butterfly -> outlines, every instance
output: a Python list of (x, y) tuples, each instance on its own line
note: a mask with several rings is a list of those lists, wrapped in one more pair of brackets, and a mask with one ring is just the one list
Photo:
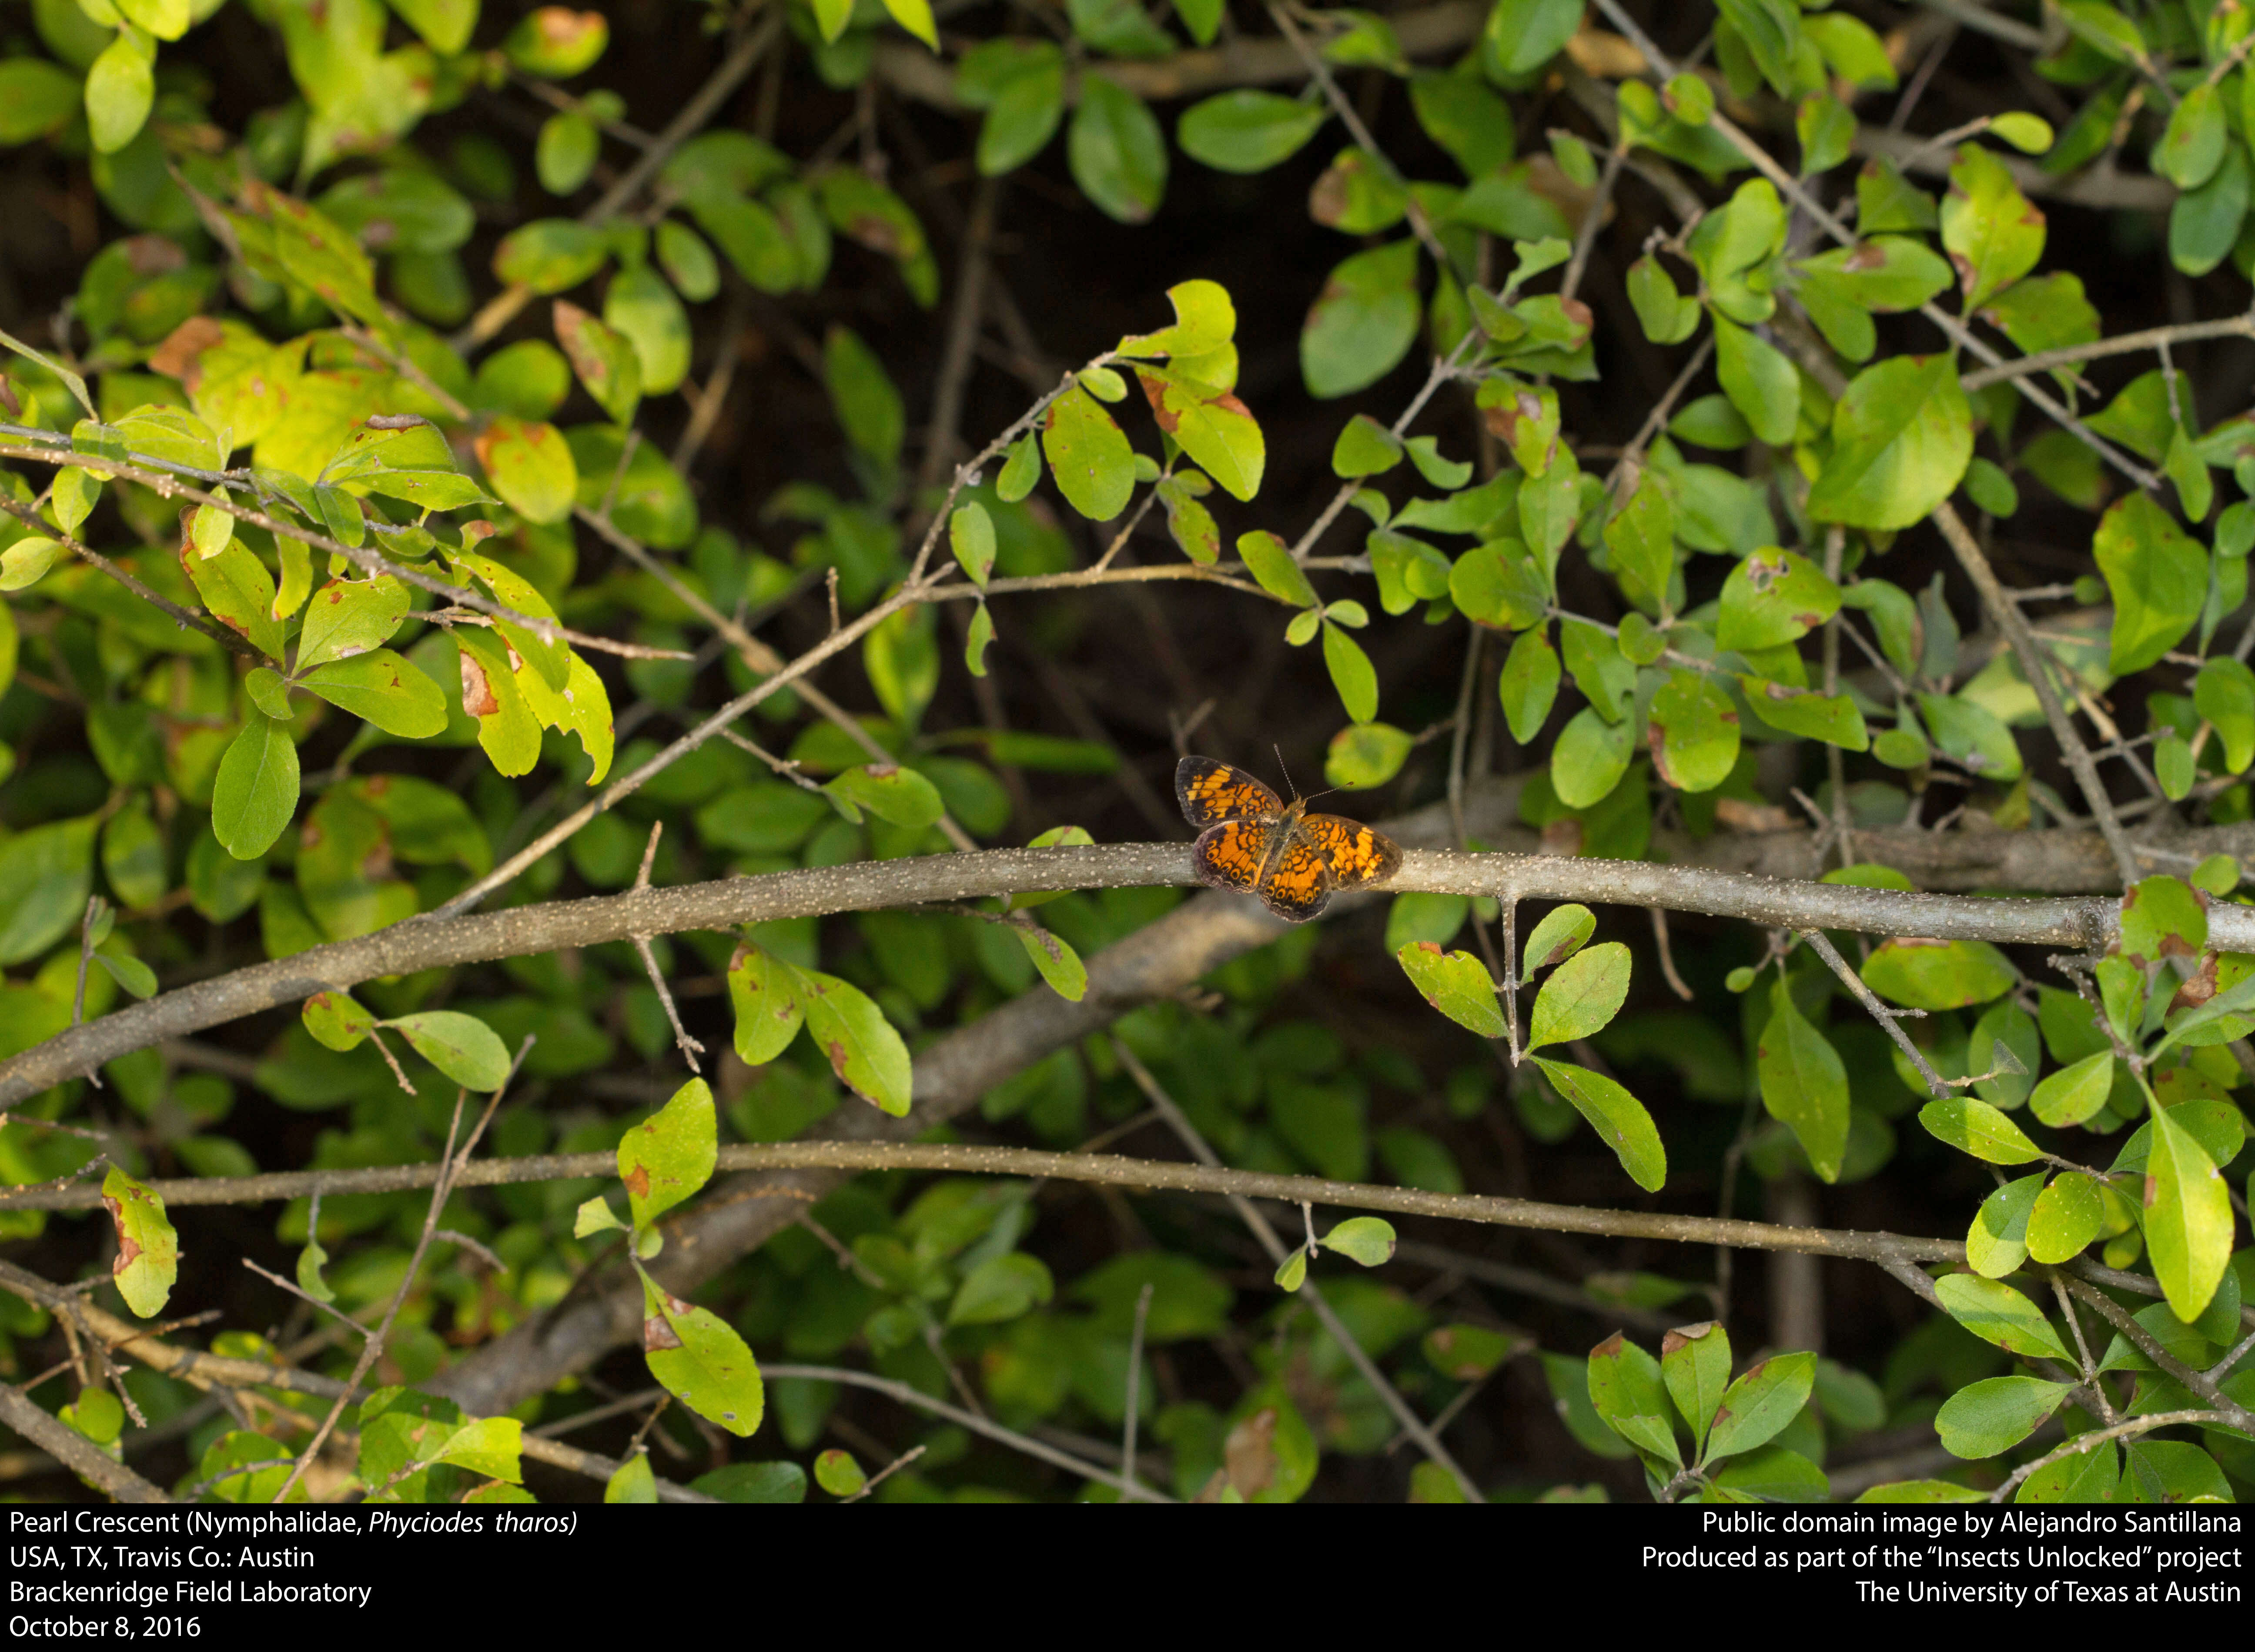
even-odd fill
[(1390, 839), (1366, 826), (1335, 815), (1306, 813), (1306, 801), (1296, 797), (1288, 806), (1268, 785), (1247, 772), (1210, 759), (1185, 756), (1178, 764), (1176, 779), (1177, 798), (1189, 823), (1201, 832), (1192, 851), (1199, 881), (1217, 888), (1256, 893), (1272, 912), (1291, 923), (1317, 917), (1336, 891), (1385, 882), (1400, 870), (1401, 850)]

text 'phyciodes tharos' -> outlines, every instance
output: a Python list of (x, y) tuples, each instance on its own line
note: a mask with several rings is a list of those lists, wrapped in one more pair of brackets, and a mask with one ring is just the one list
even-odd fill
[(1185, 817), (1200, 833), (1193, 849), (1195, 868), (1201, 882), (1217, 888), (1255, 893), (1272, 911), (1289, 922), (1303, 922), (1319, 915), (1334, 892), (1384, 882), (1399, 871), (1401, 852), (1391, 840), (1365, 825), (1331, 814), (1307, 814), (1305, 801), (1296, 798), (1288, 806), (1273, 790), (1248, 773), (1211, 759), (1186, 756), (1177, 765), (1176, 793)]

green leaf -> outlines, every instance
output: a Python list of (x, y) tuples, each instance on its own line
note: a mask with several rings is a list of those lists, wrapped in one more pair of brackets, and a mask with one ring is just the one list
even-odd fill
[(1973, 1334), (2013, 1353), (2026, 1357), (2050, 1359), (2072, 1366), (2076, 1361), (2042, 1311), (2027, 1297), (2007, 1284), (1974, 1274), (1949, 1274), (1935, 1281), (1935, 1292), (1945, 1311)]
[(2229, 1192), (2213, 1158), (2166, 1107), (2153, 1109), (2144, 1189), (2142, 1225), (2155, 1276), (2172, 1311), (2180, 1320), (2189, 1322), (2208, 1306), (2231, 1255), (2234, 1220)]
[(158, 983), (153, 971), (138, 958), (105, 949), (94, 953), (93, 958), (122, 988), (137, 999), (147, 1000), (157, 992)]
[(2033, 269), (2043, 250), (2046, 230), (2045, 215), (2028, 200), (2001, 161), (1976, 144), (1962, 144), (1950, 171), (1951, 186), (1941, 207), (1942, 238), (1964, 287), (1964, 310), (1969, 313)]
[(1405, 450), (1400, 439), (1368, 415), (1358, 413), (1342, 429), (1332, 451), (1331, 465), (1334, 475), (1350, 479), (1385, 473), (1401, 462)]
[(1817, 520), (1872, 529), (1900, 529), (1921, 521), (1956, 489), (1970, 460), (1972, 444), (1970, 411), (1949, 355), (1892, 357), (1858, 373), (1836, 404), (1831, 418), (1832, 449), (1809, 494), (1809, 512)]
[(1205, 165), (1225, 172), (1248, 173), (1266, 171), (1298, 151), (1329, 116), (1324, 105), (1250, 89), (1238, 89), (1207, 97), (1183, 113), (1176, 137), (1184, 151)]
[(1538, 994), (1529, 1023), (1525, 1045), (1528, 1051), (1555, 1043), (1569, 1043), (1589, 1037), (1610, 1023), (1626, 1000), (1631, 973), (1631, 955), (1626, 945), (1611, 941), (1581, 951), (1560, 964)]
[(1250, 500), (1260, 487), (1266, 464), (1265, 441), (1256, 422), (1239, 397), (1177, 373), (1145, 369), (1136, 375), (1162, 429), (1233, 496)]
[(1845, 692), (1830, 696), (1755, 676), (1741, 674), (1738, 680), (1747, 703), (1760, 721), (1782, 732), (1860, 752), (1871, 748), (1872, 737), (1853, 698)]
[(2148, 967), (2173, 955), (2188, 960), (2188, 968), (2206, 951), (2209, 934), (2207, 900), (2180, 880), (2159, 874), (2135, 883), (2122, 896), (2121, 926), (2116, 949), (2121, 957)]
[(946, 1318), (947, 1325), (998, 1324), (1011, 1320), (1051, 1301), (1055, 1284), (1048, 1267), (1036, 1257), (1019, 1252), (1008, 1252), (982, 1261), (965, 1276), (951, 1303)]
[(1366, 790), (1386, 784), (1400, 771), (1414, 745), (1413, 737), (1405, 731), (1383, 723), (1352, 724), (1333, 738), (1327, 749), (1324, 774), (1331, 785), (1347, 790)]
[(911, 1101), (911, 1065), (908, 1050), (898, 1034), (868, 995), (844, 981), (812, 971), (800, 971), (799, 995), (809, 1032), (842, 1083), (894, 1117), (906, 1115)]
[(905, 414), (901, 397), (878, 357), (856, 332), (840, 325), (832, 325), (825, 335), (823, 355), (825, 384), (840, 426), (853, 447), (888, 470), (897, 462), (906, 432)]
[(798, 977), (795, 968), (752, 943), (739, 946), (727, 970), (728, 988), (735, 1016), (734, 1044), (739, 1057), (749, 1066), (762, 1066), (777, 1058), (797, 1036), (805, 1018), (798, 993)]
[(1646, 256), (1631, 265), (1626, 278), (1627, 292), (1647, 339), (1656, 344), (1668, 345), (1683, 341), (1695, 331), (1704, 310), (1696, 299), (1680, 295), (1670, 275), (1654, 257)]
[(2153, 665), (2181, 641), (2199, 615), (2207, 597), (2209, 558), (2204, 548), (2183, 533), (2148, 494), (2133, 491), (2107, 510), (2094, 536), (2093, 552), (2113, 599), (2115, 612), (2110, 639), (2109, 670), (2117, 677), (2128, 676)]
[(797, 1464), (781, 1461), (760, 1463), (733, 1463), (695, 1478), (690, 1487), (728, 1503), (802, 1503), (805, 1501), (806, 1474)]
[(1312, 607), (1319, 601), (1310, 583), (1282, 540), (1275, 533), (1261, 531), (1242, 535), (1236, 545), (1239, 554), (1257, 582), (1271, 594), (1296, 607)]
[(643, 1352), (652, 1374), (663, 1387), (699, 1416), (742, 1438), (757, 1429), (764, 1412), (764, 1388), (756, 1362), (741, 1336), (720, 1318), (655, 1288), (644, 1278)]
[(1711, 1462), (1752, 1450), (1770, 1441), (1791, 1422), (1807, 1402), (1815, 1382), (1816, 1355), (1806, 1352), (1778, 1354), (1754, 1365), (1727, 1387), (1713, 1418), (1703, 1461)]
[(554, 425), (505, 414), (493, 418), (475, 439), (475, 452), (496, 495), (513, 510), (530, 522), (545, 524), (561, 522), (571, 514), (579, 485), (579, 471), (570, 449)]
[(2251, 171), (2244, 150), (2237, 144), (2227, 146), (2216, 172), (2199, 189), (2180, 195), (2171, 208), (2168, 235), (2171, 262), (2184, 274), (2204, 275), (2221, 264), (2237, 243), (2247, 214), (2251, 187)]
[(566, 291), (594, 275), (609, 257), (610, 243), (600, 230), (567, 219), (545, 219), (523, 225), (501, 240), (493, 259), (494, 272), (505, 283), (526, 287), (544, 297)]
[(2007, 782), (2022, 772), (2023, 760), (2009, 728), (1986, 706), (1965, 696), (1944, 696), (1921, 693), (1918, 697), (1920, 710), (1940, 752), (1985, 778)]
[(1674, 1468), (1682, 1466), (1681, 1452), (1668, 1421), (1668, 1398), (1661, 1379), (1661, 1367), (1648, 1353), (1617, 1332), (1591, 1351), (1588, 1363), (1589, 1397), (1600, 1419), (1641, 1452)]
[(1795, 641), (1836, 614), (1842, 600), (1837, 586), (1812, 562), (1795, 552), (1770, 546), (1753, 553), (1733, 568), (1725, 583), (1715, 634), (1718, 647), (1742, 651), (1772, 648)]
[(356, 1047), (369, 1037), (377, 1023), (376, 1017), (346, 993), (333, 990), (318, 993), (306, 1000), (301, 1008), (301, 1020), (317, 1042), (332, 1050), (344, 1052)]
[(657, 1501), (655, 1476), (646, 1450), (635, 1450), (623, 1460), (607, 1482), (603, 1501), (608, 1504), (655, 1504)]
[(1850, 1096), (1844, 1065), (1824, 1035), (1800, 1013), (1782, 977), (1773, 986), (1771, 1017), (1758, 1043), (1758, 1073), (1764, 1109), (1792, 1130), (1820, 1179), (1830, 1184), (1838, 1177), (1849, 1136)]
[(992, 520), (983, 505), (974, 501), (956, 509), (951, 515), (949, 529), (951, 552), (968, 579), (983, 591), (995, 557), (996, 539)]
[(507, 1079), (510, 1066), (509, 1054), (498, 1036), (483, 1022), (462, 1012), (438, 1010), (418, 1012), (378, 1023), (400, 1032), (412, 1048), (446, 1077), (470, 1090), (489, 1093), (499, 1090)]
[(1738, 759), (1741, 740), (1738, 716), (1727, 696), (1704, 674), (1687, 669), (1673, 670), (1652, 699), (1647, 724), (1656, 771), (1662, 782), (1684, 792), (1709, 791), (1729, 777)]
[(1563, 675), (1559, 660), (1542, 627), (1523, 632), (1515, 641), (1499, 678), (1499, 692), (1513, 740), (1523, 746), (1532, 743), (1553, 707)]
[(1801, 401), (1798, 373), (1781, 351), (1718, 313), (1714, 320), (1718, 377), (1725, 392), (1759, 438), (1776, 446), (1790, 444), (1798, 425)]
[(1349, 717), (1357, 723), (1368, 723), (1377, 717), (1379, 690), (1375, 671), (1364, 650), (1339, 626), (1325, 621), (1321, 627), (1324, 658), (1335, 688)]
[(1584, 9), (1580, 0), (1500, 0), (1488, 15), (1482, 46), (1482, 57), (1499, 74), (1518, 76), (1540, 67), (1559, 52), (1581, 25)]
[(583, 387), (613, 420), (622, 425), (630, 419), (643, 393), (641, 358), (633, 343), (618, 331), (577, 306), (560, 299), (551, 306), (554, 332)]
[(599, 1195), (582, 1202), (576, 1210), (573, 1231), (574, 1238), (586, 1238), (607, 1231), (631, 1232), (630, 1228), (620, 1221), (604, 1198)]
[(2237, 659), (2226, 655), (2209, 658), (2202, 665), (2195, 685), (2194, 701), (2198, 715), (2211, 723), (2223, 747), (2226, 768), (2233, 774), (2244, 773), (2255, 759), (2255, 672)]
[(299, 637), (296, 669), (300, 674), (327, 663), (364, 654), (383, 643), (400, 628), (410, 608), (410, 599), (405, 586), (397, 578), (383, 576), (362, 581), (332, 580), (312, 596)]
[(2041, 1122), (2055, 1128), (2082, 1124), (2095, 1117), (2104, 1107), (2113, 1085), (2114, 1058), (2110, 1049), (2102, 1049), (2048, 1075), (2036, 1085), (2029, 1098), (2030, 1109)]
[(483, 1479), (522, 1483), (520, 1459), (523, 1424), (516, 1417), (495, 1416), (471, 1420), (452, 1435), (432, 1460), (461, 1467)]
[(1933, 940), (1897, 938), (1886, 942), (1865, 960), (1859, 974), (1875, 992), (1896, 1003), (1923, 1009), (1948, 1009), (1988, 1002), (2010, 989), (2020, 978), (2002, 953), (1985, 941), (1937, 942)]
[(935, 19), (929, 0), (884, 0), (885, 9), (897, 24), (936, 53), (939, 48)]
[(1649, 471), (1639, 482), (1635, 491), (1606, 524), (1603, 534), (1614, 569), (1634, 594), (1640, 593), (1661, 608), (1668, 605), (1671, 576), (1675, 567), (1675, 510), (1665, 486)]
[(1068, 133), (1068, 161), (1073, 178), (1085, 196), (1107, 215), (1128, 225), (1145, 222), (1156, 212), (1163, 196), (1168, 172), (1166, 143), (1156, 119), (1142, 99), (1103, 75), (1088, 74), (1080, 81), (1080, 101)]
[(1563, 728), (1554, 748), (1550, 771), (1554, 789), (1560, 801), (1570, 808), (1587, 808), (1608, 796), (1626, 771), (1633, 748), (1633, 730), (1629, 722), (1609, 723), (1595, 707), (1584, 706)]
[(1125, 508), (1135, 485), (1134, 453), (1112, 416), (1078, 383), (1054, 400), (1043, 415), (1041, 442), (1059, 489), (1078, 512), (1094, 521), (1110, 521)]
[(2215, 82), (2203, 81), (2186, 92), (2173, 111), (2162, 138), (2149, 152), (2149, 165), (2181, 190), (2195, 190), (2213, 175), (2223, 160), (2228, 137), (2221, 94)]
[[(661, 222), (657, 228), (655, 250), (659, 264), (681, 296), (692, 302), (702, 302), (716, 295), (720, 285), (720, 266), (708, 243), (687, 227), (670, 218)], [(650, 383), (647, 361), (645, 364), (646, 383)], [(634, 331), (622, 326), (621, 330)]]
[(1392, 1226), (1380, 1218), (1364, 1216), (1341, 1221), (1323, 1236), (1322, 1245), (1367, 1268), (1379, 1266), (1392, 1259), (1396, 1247), (1396, 1234)]
[(0, 63), (0, 145), (14, 146), (54, 134), (81, 107), (81, 82), (58, 66), (33, 56), (16, 56)]
[(945, 804), (933, 784), (917, 770), (890, 763), (868, 763), (844, 770), (823, 787), (849, 820), (859, 822), (864, 810), (893, 825), (913, 830), (935, 824), (945, 812)]
[(2006, 1376), (1977, 1381), (1950, 1395), (1935, 1416), (1935, 1426), (1944, 1448), (1960, 1459), (1978, 1459), (1994, 1456), (2021, 1442), (2051, 1415), (2071, 1391), (2072, 1385), (2023, 1376)]
[(1051, 42), (1013, 39), (986, 41), (966, 51), (959, 60), (956, 75), (956, 93), (966, 104), (985, 109), (975, 156), (982, 176), (999, 176), (1025, 164), (1046, 146), (1061, 118), (1064, 105), (1064, 61), (1061, 51)]
[(299, 764), (289, 725), (254, 712), (221, 760), (215, 777), (212, 798), (214, 833), (233, 858), (247, 861), (263, 854), (292, 820), (299, 795)]
[(1437, 1369), (1455, 1381), (1469, 1382), (1482, 1380), (1514, 1355), (1528, 1351), (1532, 1339), (1459, 1322), (1428, 1331), (1420, 1346), (1426, 1358)]
[(1343, 396), (1375, 383), (1399, 363), (1416, 340), (1421, 307), (1416, 285), (1417, 243), (1407, 239), (1354, 254), (1334, 268), (1308, 314), (1299, 341), (1303, 377), (1310, 393), (1323, 399)]
[(337, 1294), (326, 1279), (322, 1271), (330, 1257), (315, 1235), (309, 1233), (308, 1241), (300, 1252), (295, 1269), (295, 1275), (299, 1290), (317, 1302), (334, 1303)]
[(2007, 1182), (1987, 1196), (1977, 1213), (1967, 1235), (1968, 1262), (1985, 1277), (1998, 1278), (2016, 1271), (2027, 1259), (2026, 1234), (2033, 1208), (2044, 1186), (2043, 1172)]
[(392, 735), (410, 739), (422, 739), (442, 734), (449, 722), (444, 692), (419, 669), (390, 649), (378, 650), (325, 665), (298, 679), (299, 685)]
[(44, 577), (62, 556), (65, 549), (59, 541), (35, 534), (18, 540), (0, 552), (0, 592), (12, 592), (30, 588)]
[(2048, 1266), (2069, 1261), (2101, 1235), (2104, 1224), (2104, 1206), (2097, 1177), (2076, 1170), (2058, 1176), (2039, 1196), (2028, 1217), (2027, 1241), (2029, 1256)]
[(146, 123), (154, 102), (153, 47), (130, 28), (122, 29), (90, 67), (83, 91), (89, 135), (98, 154), (115, 154), (133, 141)]
[(521, 678), (508, 666), (504, 644), (497, 647), (495, 641), (466, 629), (455, 632), (461, 700), (464, 713), (476, 721), (480, 745), (500, 774), (511, 777), (529, 772), (539, 757), (541, 724), (527, 699)]
[(649, 1228), (663, 1213), (694, 1194), (711, 1178), (716, 1161), (717, 1129), (713, 1101), (710, 1088), (700, 1077), (683, 1085), (661, 1109), (643, 1123), (626, 1131), (617, 1149), (618, 1170), (628, 1192), (633, 1225), (638, 1229)]
[(832, 1495), (842, 1498), (857, 1494), (868, 1482), (868, 1477), (850, 1452), (832, 1448), (820, 1453), (816, 1459), (814, 1473), (818, 1485)]
[(273, 617), (275, 583), (257, 558), (242, 542), (233, 540), (213, 557), (184, 556), (180, 564), (211, 615), (254, 645), (270, 659), (281, 660), (285, 650), (283, 626)]
[(1982, 1100), (1961, 1097), (1928, 1102), (1920, 1110), (1920, 1122), (1936, 1138), (1987, 1163), (2009, 1165), (2034, 1162), (2044, 1156), (2004, 1112)]
[(1414, 942), (1397, 950), (1397, 959), (1413, 985), (1433, 1008), (1479, 1036), (1491, 1039), (1504, 1037), (1506, 1027), (1494, 981), (1480, 960), (1466, 952), (1444, 953), (1439, 945), (1430, 942)]
[(535, 144), (535, 171), (544, 190), (560, 196), (572, 194), (585, 182), (599, 157), (601, 137), (595, 123), (580, 113), (560, 113), (551, 116), (542, 125)]
[(1622, 652), (1616, 637), (1585, 622), (1569, 618), (1561, 622), (1561, 639), (1566, 668), (1595, 709), (1610, 721), (1620, 722), (1628, 714), (1635, 685), (1635, 670)]
[(1648, 1192), (1656, 1192), (1665, 1184), (1667, 1155), (1647, 1111), (1623, 1086), (1607, 1077), (1584, 1068), (1538, 1057), (1534, 1060), (1563, 1099), (1575, 1107), (1612, 1150), (1631, 1178)]
[(1662, 1380), (1679, 1413), (1690, 1426), (1696, 1450), (1704, 1451), (1710, 1425), (1731, 1378), (1732, 1352), (1727, 1334), (1718, 1323), (1709, 1321), (1673, 1328), (1663, 1335), (1660, 1364)]
[(152, 1318), (165, 1308), (178, 1275), (179, 1248), (177, 1234), (166, 1214), (164, 1201), (145, 1185), (113, 1166), (103, 1179), (102, 1201), (114, 1223), (117, 1249), (111, 1262), (112, 1281), (131, 1311), (139, 1318)]
[(1596, 924), (1594, 914), (1585, 906), (1570, 903), (1556, 907), (1537, 924), (1522, 944), (1521, 974), (1527, 980), (1545, 969), (1562, 964), (1578, 952), (1594, 931)]
[(1074, 948), (1050, 931), (1039, 929), (1014, 928), (1015, 933), (1044, 981), (1064, 999), (1078, 1003), (1085, 996), (1088, 984), (1086, 968)]

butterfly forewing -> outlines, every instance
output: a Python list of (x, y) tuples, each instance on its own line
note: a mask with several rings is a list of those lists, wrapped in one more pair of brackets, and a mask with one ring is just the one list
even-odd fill
[(1282, 814), (1284, 805), (1275, 792), (1244, 771), (1209, 759), (1186, 756), (1178, 763), (1176, 783), (1178, 802), (1190, 825), (1201, 829), (1224, 820), (1274, 819)]
[(1300, 831), (1320, 849), (1328, 861), (1332, 881), (1338, 889), (1352, 889), (1387, 880), (1399, 872), (1401, 851), (1390, 839), (1364, 825), (1342, 817), (1317, 814), (1306, 816), (1300, 823)]

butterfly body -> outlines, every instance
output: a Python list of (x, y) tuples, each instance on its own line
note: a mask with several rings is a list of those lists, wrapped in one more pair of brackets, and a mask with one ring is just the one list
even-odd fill
[(1262, 782), (1244, 771), (1209, 759), (1184, 756), (1177, 768), (1177, 793), (1186, 819), (1201, 832), (1192, 850), (1199, 880), (1212, 887), (1255, 893), (1274, 913), (1291, 923), (1317, 917), (1335, 892), (1384, 882), (1400, 870), (1401, 852), (1382, 833), (1339, 816), (1308, 813), (1303, 798), (1287, 803)]

